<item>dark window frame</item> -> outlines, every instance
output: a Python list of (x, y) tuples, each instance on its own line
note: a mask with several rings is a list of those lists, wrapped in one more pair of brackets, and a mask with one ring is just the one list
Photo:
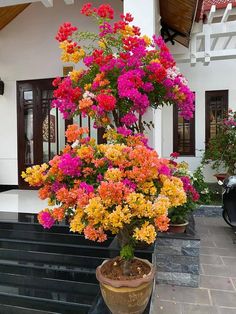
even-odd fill
[(194, 117), (187, 122), (190, 122), (190, 145), (190, 150), (188, 153), (184, 152), (181, 152), (179, 149), (178, 129), (178, 111), (179, 113), (177, 106), (173, 106), (173, 151), (179, 153), (181, 157), (183, 156), (194, 157), (196, 156), (196, 152), (195, 141), (196, 143), (195, 136), (195, 111), (193, 116)]
[(228, 105), (229, 91), (227, 90), (214, 90), (210, 91), (206, 91), (205, 94), (205, 142), (206, 148), (208, 144), (210, 139), (210, 106), (211, 98), (214, 97), (223, 97), (222, 107), (225, 112), (226, 115), (228, 111)]

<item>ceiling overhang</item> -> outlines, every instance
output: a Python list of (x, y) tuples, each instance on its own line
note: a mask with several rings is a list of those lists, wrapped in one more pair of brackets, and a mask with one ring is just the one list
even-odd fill
[(170, 41), (173, 45), (175, 40), (184, 46), (189, 47), (190, 37), (194, 21), (199, 21), (200, 16), (203, 2), (203, 0), (160, 0), (160, 6), (161, 24), (162, 28), (161, 32), (166, 42)]
[(14, 6), (0, 7), (0, 30), (2, 29), (9, 23), (18, 15), (27, 7), (29, 6), (29, 3), (27, 3), (25, 4), (16, 5)]

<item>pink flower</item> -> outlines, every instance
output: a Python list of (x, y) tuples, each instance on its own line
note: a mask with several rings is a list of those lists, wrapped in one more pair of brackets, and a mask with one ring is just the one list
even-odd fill
[(54, 218), (52, 216), (49, 211), (45, 210), (43, 211), (41, 211), (38, 215), (38, 220), (39, 222), (43, 227), (44, 228), (50, 229), (53, 225), (55, 222)]
[(173, 152), (170, 154), (170, 158), (171, 157), (175, 159), (179, 157), (181, 155), (177, 152)]

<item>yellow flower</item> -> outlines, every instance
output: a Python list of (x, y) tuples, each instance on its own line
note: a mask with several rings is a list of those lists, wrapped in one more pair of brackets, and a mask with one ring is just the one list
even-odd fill
[(109, 181), (112, 181), (117, 182), (121, 180), (123, 176), (124, 175), (120, 169), (116, 168), (111, 168), (107, 170), (104, 176), (105, 179)]
[(186, 194), (183, 188), (183, 185), (182, 180), (176, 177), (170, 177), (170, 178), (164, 175), (160, 175), (160, 178), (163, 184), (163, 186), (161, 189), (160, 194), (167, 197), (168, 198), (170, 202), (172, 207), (174, 207), (182, 205), (187, 202), (186, 201), (187, 199)]
[(38, 186), (42, 185), (45, 180), (46, 180), (47, 176), (45, 173), (49, 166), (45, 163), (40, 166), (41, 165), (37, 165), (30, 167), (28, 167), (25, 172), (22, 172), (21, 176), (24, 180), (24, 181), (29, 183), (30, 186)]
[(85, 84), (84, 89), (87, 91), (91, 89), (92, 84), (90, 82), (89, 84)]
[(170, 200), (165, 196), (161, 195), (160, 194), (154, 203), (152, 209), (153, 207), (153, 210), (157, 216), (161, 216), (166, 215), (168, 214), (168, 210), (171, 206)]
[(146, 46), (149, 46), (152, 42), (151, 38), (149, 36), (145, 35), (141, 37), (143, 40), (144, 38), (144, 40), (146, 44)]
[(105, 39), (101, 39), (103, 40), (99, 40), (98, 44), (100, 48), (105, 49), (106, 49), (107, 45), (107, 43)]
[(85, 225), (82, 221), (83, 215), (84, 217), (84, 212), (81, 208), (77, 208), (76, 210), (76, 214), (73, 217), (73, 219), (71, 219), (70, 224), (70, 231), (75, 232), (81, 233), (85, 227)]
[(154, 185), (153, 181), (148, 181), (146, 182), (145, 182), (141, 184), (138, 186), (139, 190), (140, 190), (144, 193), (148, 195), (156, 195), (157, 191), (155, 186)]
[(133, 192), (128, 195), (126, 201), (128, 205), (131, 210), (132, 216), (135, 217), (141, 218), (144, 217), (151, 218), (155, 217), (155, 213), (153, 210), (151, 201), (147, 200), (146, 200), (144, 195), (140, 193), (137, 193)]
[(136, 240), (141, 241), (143, 241), (149, 244), (153, 243), (154, 242), (156, 238), (156, 234), (155, 227), (151, 224), (148, 223), (150, 222), (146, 222), (140, 227), (142, 228), (136, 228), (135, 227), (133, 236)]
[(94, 225), (104, 222), (102, 221), (107, 217), (108, 213), (102, 203), (102, 201), (100, 197), (95, 197), (91, 199), (90, 199), (89, 203), (86, 207), (84, 211), (87, 214), (88, 218), (93, 220)]
[(79, 79), (83, 71), (84, 70), (73, 70), (73, 71), (69, 73), (71, 80), (76, 83), (76, 81), (77, 83)]
[(132, 216), (130, 212), (129, 208), (126, 204), (123, 208), (121, 205), (118, 205), (112, 213), (109, 214), (106, 221), (107, 226), (104, 226), (105, 230), (107, 227), (108, 229), (112, 228), (119, 229), (117, 228), (122, 228), (124, 224), (129, 224)]

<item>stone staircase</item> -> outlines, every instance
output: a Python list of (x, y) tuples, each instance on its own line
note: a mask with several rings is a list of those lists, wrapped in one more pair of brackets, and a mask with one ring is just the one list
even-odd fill
[[(36, 215), (32, 214), (26, 214), (6, 213), (0, 212), (0, 314), (48, 314), (52, 313), (71, 314), (81, 314), (85, 313), (96, 314), (105, 314), (110, 313), (103, 301), (101, 297), (98, 283), (95, 276), (95, 270), (97, 266), (101, 264), (104, 259), (118, 255), (118, 250), (115, 241), (113, 237), (108, 237), (108, 240), (102, 244), (86, 240), (84, 237), (76, 234), (70, 233), (68, 226), (62, 225), (58, 225), (49, 230), (45, 230), (38, 224)], [(152, 248), (144, 250), (138, 250), (135, 255), (152, 261)], [(149, 313), (149, 309), (144, 313)]]

